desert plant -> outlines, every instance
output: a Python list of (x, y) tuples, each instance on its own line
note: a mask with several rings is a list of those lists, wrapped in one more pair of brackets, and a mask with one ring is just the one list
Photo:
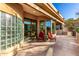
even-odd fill
[(79, 27), (76, 27), (76, 32), (78, 32), (79, 34)]

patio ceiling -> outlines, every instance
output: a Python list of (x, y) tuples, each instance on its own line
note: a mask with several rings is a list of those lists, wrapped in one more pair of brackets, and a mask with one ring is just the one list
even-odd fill
[(37, 18), (38, 17), (40, 17), (46, 19), (52, 19), (50, 17), (39, 11), (33, 8), (27, 4), (21, 4), (23, 7), (24, 13), (29, 15), (26, 16), (31, 15)]
[(21, 4), (23, 7), (24, 13), (30, 14), (36, 17), (36, 18), (40, 17), (46, 19), (52, 19), (60, 23), (64, 23), (64, 19), (60, 16), (58, 12), (55, 10), (54, 9), (51, 5), (52, 4), (46, 3), (26, 3), (22, 4), (21, 2)]
[(22, 5), (25, 12), (32, 14), (36, 16), (44, 16), (44, 14), (40, 12), (29, 6), (25, 4), (20, 4)]

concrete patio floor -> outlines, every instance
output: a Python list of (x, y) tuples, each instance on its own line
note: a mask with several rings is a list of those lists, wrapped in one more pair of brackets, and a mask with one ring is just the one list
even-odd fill
[[(76, 38), (71, 36), (63, 35), (57, 35), (56, 42), (39, 42), (26, 44), (21, 50), (20, 49), (16, 55), (17, 56), (79, 56), (79, 44), (76, 43)], [(27, 46), (26, 47), (26, 45), (27, 45)]]
[(55, 43), (53, 50), (54, 48), (53, 55), (56, 56), (79, 56), (79, 44), (77, 43), (76, 42), (76, 38), (72, 36), (61, 35), (57, 37), (56, 44)]

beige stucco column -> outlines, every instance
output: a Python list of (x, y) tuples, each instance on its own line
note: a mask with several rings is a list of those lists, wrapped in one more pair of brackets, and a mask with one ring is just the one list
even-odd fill
[(63, 35), (64, 28), (64, 24), (62, 24), (62, 33)]
[(45, 35), (47, 35), (47, 30), (46, 25), (46, 21), (45, 19), (44, 23)]
[(52, 32), (52, 25), (53, 21), (51, 19), (51, 34)]
[(61, 24), (62, 31), (64, 28), (64, 24)]
[[(51, 31), (52, 33), (54, 29), (54, 33), (56, 33), (56, 22), (52, 20), (51, 21)], [(53, 26), (54, 26), (54, 27), (53, 28)]]
[(39, 36), (40, 28), (40, 20), (38, 18), (37, 23), (37, 38)]
[(55, 33), (56, 35), (56, 22), (54, 21)]

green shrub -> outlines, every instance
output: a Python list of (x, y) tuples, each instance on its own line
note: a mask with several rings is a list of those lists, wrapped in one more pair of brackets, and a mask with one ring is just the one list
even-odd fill
[(75, 31), (79, 33), (79, 27), (77, 27), (76, 29), (77, 30)]

